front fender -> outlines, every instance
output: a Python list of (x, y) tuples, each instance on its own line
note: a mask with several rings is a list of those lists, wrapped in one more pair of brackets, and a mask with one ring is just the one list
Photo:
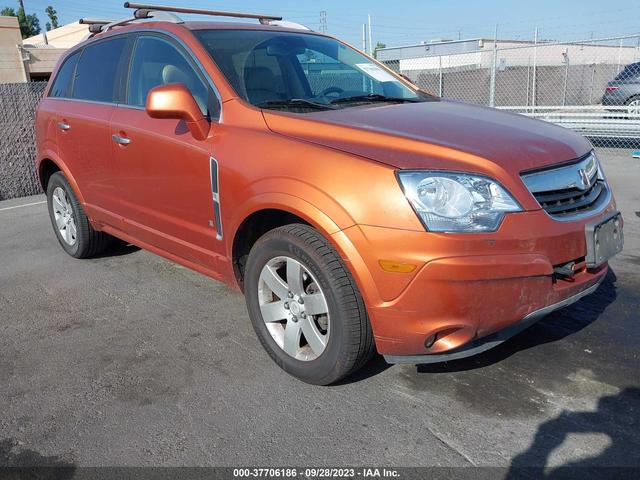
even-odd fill
[(265, 192), (260, 194), (253, 196), (244, 203), (235, 209), (228, 230), (232, 233), (227, 238), (227, 247), (231, 252), (233, 241), (240, 226), (252, 214), (262, 210), (273, 209), (285, 211), (300, 217), (320, 231), (326, 238), (345, 227), (340, 225), (321, 209), (303, 198), (291, 194), (279, 192)]
[(285, 211), (300, 217), (320, 232), (332, 245), (340, 255), (360, 289), (362, 294), (376, 303), (381, 303), (382, 299), (371, 274), (364, 260), (348, 236), (343, 233), (344, 229), (351, 227), (356, 223), (343, 211), (346, 216), (340, 218), (347, 223), (342, 225), (317, 206), (302, 198), (289, 194), (278, 192), (266, 192), (251, 198), (238, 209), (231, 226), (232, 235), (227, 238), (228, 251), (232, 251), (232, 246), (237, 232), (244, 220), (254, 213), (266, 209), (275, 209)]

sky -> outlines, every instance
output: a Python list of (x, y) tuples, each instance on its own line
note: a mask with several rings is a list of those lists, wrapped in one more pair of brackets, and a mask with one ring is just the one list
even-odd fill
[[(537, 26), (542, 40), (580, 40), (640, 33), (640, 0), (626, 0), (622, 2), (606, 2), (595, 0), (538, 0), (534, 1), (472, 0), (456, 1), (436, 0), (384, 1), (378, 0), (360, 1), (334, 0), (312, 1), (273, 0), (269, 1), (247, 0), (138, 0), (139, 2), (280, 15), (286, 19), (304, 24), (315, 30), (319, 29), (321, 11), (326, 11), (327, 32), (361, 48), (362, 24), (367, 22), (367, 14), (371, 15), (373, 45), (380, 41), (388, 46), (406, 45), (437, 39), (449, 39), (486, 37), (493, 38), (497, 24), (499, 39), (532, 39)], [(47, 5), (51, 5), (57, 10), (60, 24), (72, 22), (81, 17), (94, 17), (116, 19), (127, 17), (127, 12), (122, 6), (125, 0), (24, 0), (26, 13), (37, 13), (43, 28), (48, 19), (44, 11)], [(0, 0), (0, 7), (17, 5), (17, 0)]]

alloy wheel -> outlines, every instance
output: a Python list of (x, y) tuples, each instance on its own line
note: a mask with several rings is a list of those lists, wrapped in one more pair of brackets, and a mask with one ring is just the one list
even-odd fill
[(633, 100), (627, 104), (628, 112), (630, 114), (640, 114), (640, 99), (635, 99), (637, 100)]
[(279, 256), (268, 261), (263, 267), (259, 278), (258, 293), (261, 315), (272, 338), (279, 347), (290, 356), (302, 361), (310, 361), (316, 359), (325, 351), (330, 333), (330, 318), (326, 298), (315, 278), (303, 264), (291, 257)]
[(64, 189), (60, 187), (56, 187), (52, 195), (52, 207), (57, 228), (60, 235), (64, 242), (70, 246), (74, 246), (77, 241), (77, 229), (73, 209), (70, 201)]

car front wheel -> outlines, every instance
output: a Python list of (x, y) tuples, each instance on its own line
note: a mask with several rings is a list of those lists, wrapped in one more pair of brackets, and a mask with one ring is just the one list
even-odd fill
[(325, 385), (333, 383), (354, 372), (370, 358), (374, 350), (373, 338), (364, 303), (352, 276), (335, 250), (317, 231), (306, 225), (294, 224), (275, 229), (267, 233), (256, 242), (250, 253), (245, 272), (245, 293), (250, 317), (257, 335), (272, 359), (284, 370), (307, 383)]

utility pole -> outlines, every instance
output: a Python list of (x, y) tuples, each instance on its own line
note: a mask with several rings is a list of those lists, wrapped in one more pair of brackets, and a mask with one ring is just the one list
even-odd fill
[(533, 75), (532, 96), (532, 113), (535, 113), (536, 103), (537, 78), (537, 47), (538, 43), (539, 33), (538, 27), (536, 27), (534, 33), (534, 47), (533, 66), (532, 77)]
[[(366, 24), (362, 24), (362, 49), (366, 54)], [(366, 83), (366, 76), (362, 74), (362, 84), (363, 92), (367, 92)]]
[(371, 15), (369, 13), (368, 18), (368, 31), (369, 51), (369, 55), (373, 55), (372, 35)]
[(493, 51), (492, 62), (492, 66), (490, 80), (490, 93), (489, 104), (491, 107), (495, 107), (495, 94), (496, 78), (497, 58), (497, 54), (498, 28), (498, 24), (496, 24), (495, 29)]
[(23, 0), (18, 0), (18, 1), (20, 8), (21, 10), (22, 8), (23, 13), (25, 16), (26, 18), (26, 9), (25, 11)]
[(366, 43), (366, 24), (362, 24), (362, 49), (365, 54), (367, 50)]
[(321, 33), (326, 33), (327, 31), (327, 12), (323, 10), (324, 11), (320, 11), (320, 28), (319, 28)]

